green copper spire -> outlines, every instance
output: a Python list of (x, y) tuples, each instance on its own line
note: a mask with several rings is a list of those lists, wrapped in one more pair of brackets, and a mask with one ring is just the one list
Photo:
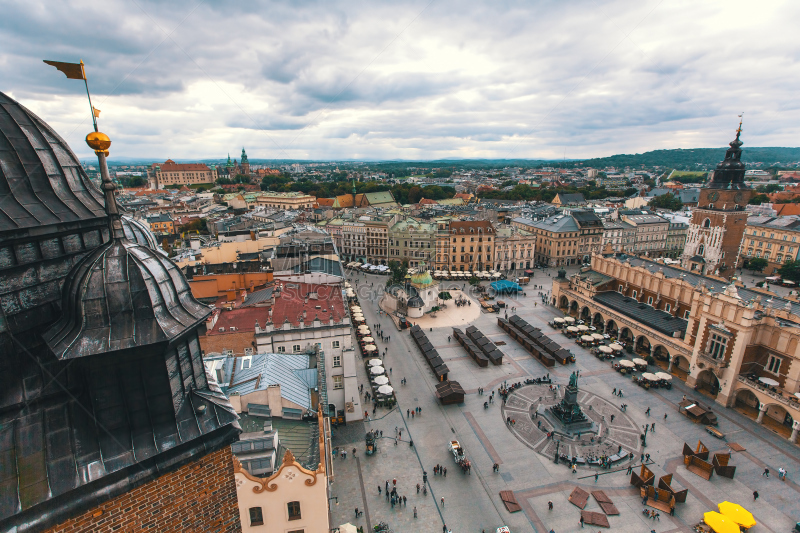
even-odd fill
[(247, 154), (246, 153), (244, 147), (242, 149), (241, 159), (241, 163), (243, 164), (248, 162)]
[(233, 166), (233, 164), (230, 157), (230, 154), (228, 154), (227, 162), (225, 166), (227, 167), (225, 168), (232, 168)]

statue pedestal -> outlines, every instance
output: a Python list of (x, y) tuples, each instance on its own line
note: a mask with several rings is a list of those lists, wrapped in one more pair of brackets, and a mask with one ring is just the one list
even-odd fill
[(565, 388), (564, 396), (559, 404), (546, 408), (539, 406), (537, 413), (545, 418), (553, 427), (555, 432), (566, 435), (570, 437), (577, 433), (596, 433), (597, 430), (594, 423), (582, 411), (577, 401), (578, 391), (577, 386), (573, 384)]

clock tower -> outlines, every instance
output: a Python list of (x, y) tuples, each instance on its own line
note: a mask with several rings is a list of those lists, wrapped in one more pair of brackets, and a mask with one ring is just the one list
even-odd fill
[(732, 141), (723, 161), (718, 164), (708, 185), (701, 189), (697, 207), (694, 211), (688, 232), (685, 249), (681, 258), (683, 267), (699, 274), (704, 274), (731, 277), (734, 273), (737, 257), (747, 221), (746, 207), (755, 192), (744, 183), (745, 165), (741, 161), (741, 120), (736, 133), (736, 138)]

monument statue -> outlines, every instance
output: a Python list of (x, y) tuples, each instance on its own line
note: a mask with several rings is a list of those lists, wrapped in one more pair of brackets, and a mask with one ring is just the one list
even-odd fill
[(569, 383), (569, 387), (572, 387), (577, 388), (577, 386), (578, 376), (576, 372), (572, 372), (570, 376)]

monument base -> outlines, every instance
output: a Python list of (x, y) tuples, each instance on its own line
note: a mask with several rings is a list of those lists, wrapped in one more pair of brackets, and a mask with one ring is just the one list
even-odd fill
[(588, 418), (585, 420), (567, 423), (562, 422), (559, 418), (552, 413), (549, 408), (542, 405), (539, 405), (536, 411), (538, 417), (544, 418), (553, 428), (554, 432), (571, 438), (579, 435), (590, 434), (597, 434), (597, 428), (594, 422)]

